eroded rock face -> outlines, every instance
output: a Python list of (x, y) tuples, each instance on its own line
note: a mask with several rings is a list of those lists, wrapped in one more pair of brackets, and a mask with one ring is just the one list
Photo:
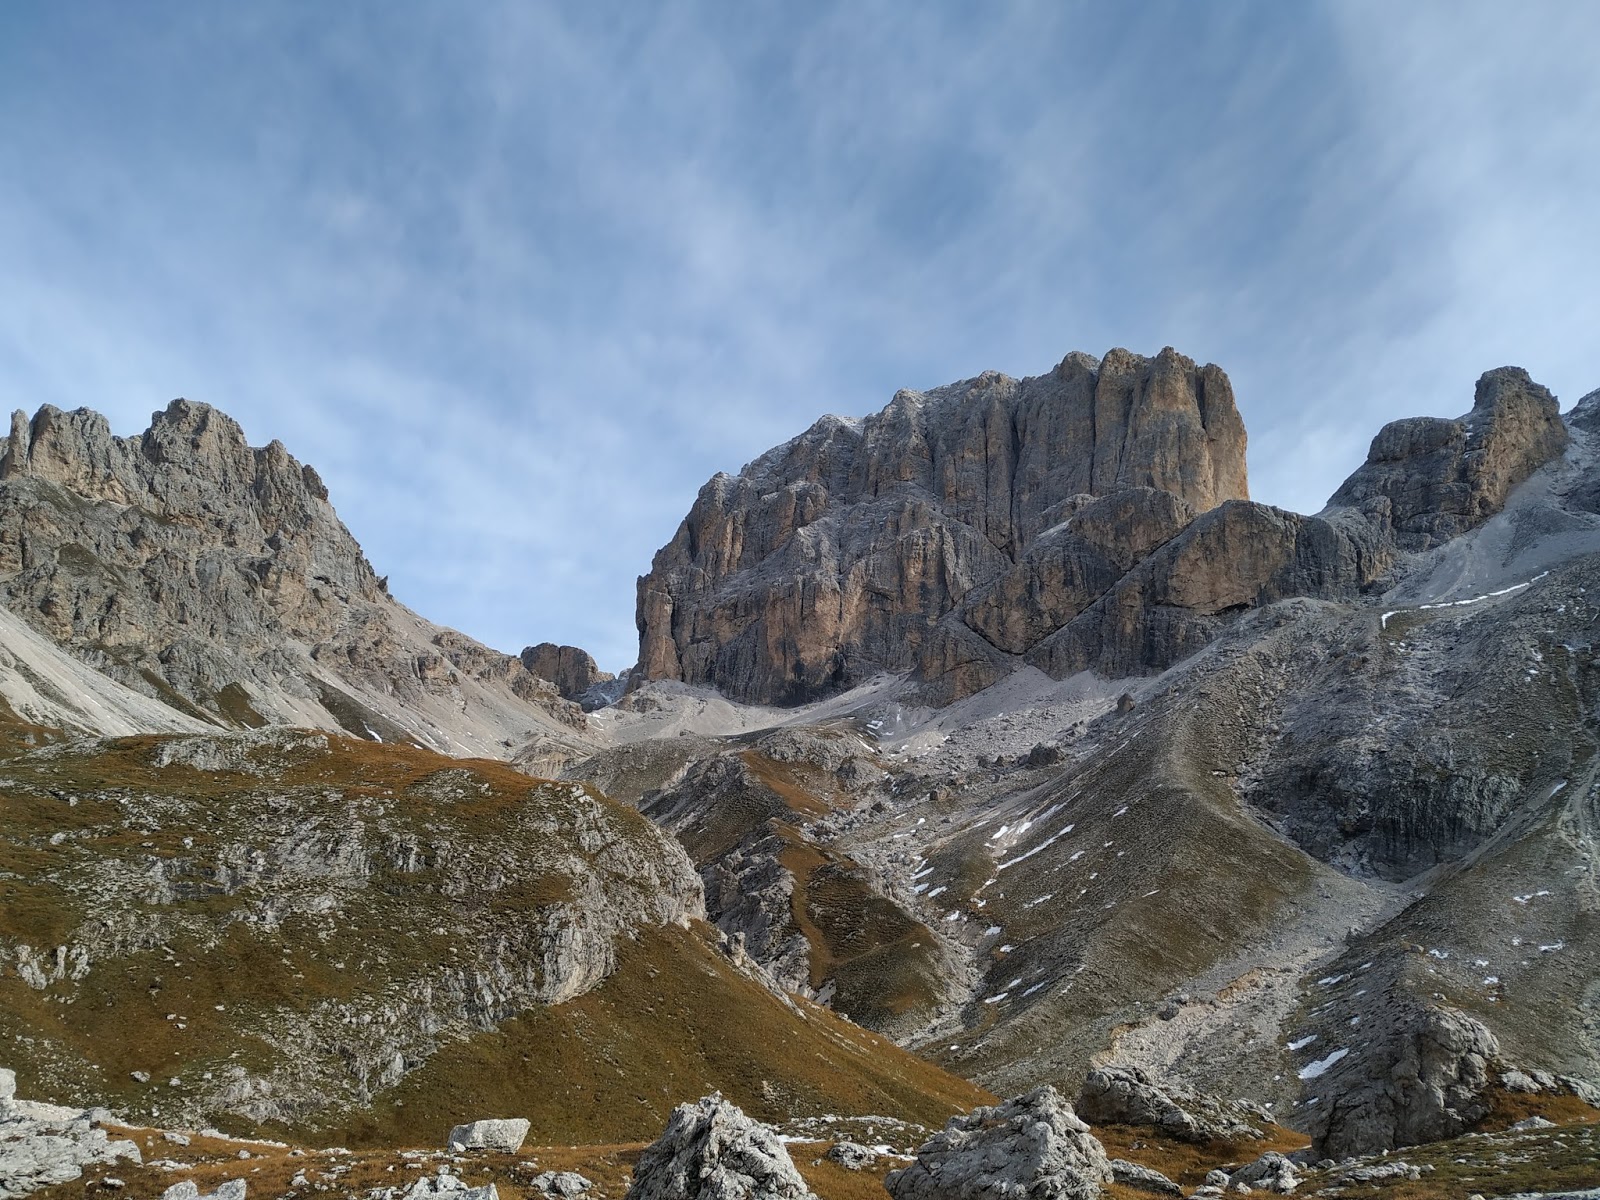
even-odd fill
[[(1153, 360), (1115, 349), (1101, 361), (1075, 353), (1048, 375), (1019, 381), (994, 372), (927, 393), (901, 391), (881, 413), (857, 422), (828, 417), (732, 476), (718, 475), (705, 486), (685, 522), (639, 584), (640, 678), (710, 684), (748, 702), (797, 702), (879, 671), (917, 668), (932, 625), (978, 586), (1012, 576), (973, 618), (1019, 653), (1060, 621), (1058, 609), (1084, 604), (1116, 580), (1116, 563), (1146, 539), (1166, 539), (1174, 519), (1246, 495), (1245, 436), (1225, 374), (1167, 349)], [(1071, 518), (1096, 498), (1127, 491), (1163, 494), (1088, 515), (1073, 526)], [(1008, 597), (1032, 595), (1040, 610), (1016, 621), (1006, 618)], [(1069, 529), (1031, 561), (1024, 558), (1041, 534), (1067, 522)], [(1067, 586), (1060, 601), (1045, 594), (1058, 584)]]
[(0, 454), (0, 600), (40, 632), (120, 683), (161, 700), (195, 721), (233, 727), (279, 724), (341, 728), (360, 737), (413, 740), (453, 752), (504, 753), (501, 742), (536, 728), (580, 737), (584, 716), (517, 660), (421, 620), (397, 604), (333, 509), (321, 479), (277, 442), (252, 449), (237, 423), (211, 406), (176, 399), (138, 437), (115, 437), (100, 413), (43, 407), (31, 420), (17, 412)]
[(590, 654), (578, 647), (561, 645), (546, 642), (525, 648), (519, 657), (522, 664), (530, 673), (553, 684), (564, 698), (578, 702), (598, 684), (612, 682), (616, 676), (600, 669)]
[(1563, 451), (1569, 439), (1555, 397), (1520, 368), (1504, 367), (1484, 373), (1477, 382), (1473, 409), (1459, 420), (1425, 417), (1396, 421), (1384, 427), (1372, 442), (1367, 461), (1336, 493), (1329, 506), (1359, 508), (1390, 528), (1402, 549), (1423, 550), (1471, 529), (1502, 509), (1510, 490)]
[(856, 423), (831, 416), (732, 475), (715, 476), (639, 585), (640, 681), (663, 678), (710, 685), (747, 702), (797, 704), (887, 670), (916, 672), (931, 703), (946, 704), (983, 689), (1027, 663), (1060, 678), (1088, 668), (1112, 676), (1162, 670), (1204, 646), (1239, 613), (1292, 595), (1347, 599), (1385, 575), (1402, 555), (1457, 536), (1499, 512), (1512, 488), (1561, 452), (1569, 438), (1553, 397), (1518, 368), (1500, 368), (1479, 379), (1473, 411), (1457, 421), (1423, 418), (1392, 423), (1374, 440), (1369, 458), (1316, 517), (1249, 503), (1244, 466), (1245, 438), (1225, 375), (1168, 350), (1151, 360), (1114, 350), (1102, 361), (1071, 354), (1050, 375), (1018, 381), (993, 373), (926, 393), (900, 392), (883, 411)]
[(772, 1127), (747, 1117), (738, 1107), (714, 1095), (676, 1107), (662, 1136), (640, 1154), (627, 1195), (630, 1200), (815, 1200)]
[(1101, 1144), (1063, 1098), (1050, 1086), (1042, 1086), (1020, 1097), (952, 1119), (946, 1128), (918, 1149), (913, 1165), (888, 1174), (884, 1184), (894, 1200), (962, 1200), (975, 1195), (991, 1195), (1006, 1200), (1057, 1196), (1063, 1200), (1099, 1200), (1101, 1184), (1113, 1181), (1113, 1168)]
[[(1433, 1007), (1419, 1010), (1409, 1022), (1397, 1021), (1382, 1045), (1368, 1046), (1344, 1059), (1321, 1086), (1320, 1123), (1312, 1130), (1314, 1154), (1338, 1159), (1456, 1136), (1487, 1115), (1491, 1106), (1486, 1095), (1500, 1051), (1497, 1039), (1482, 1023), (1453, 1008)], [(1371, 1070), (1373, 1062), (1383, 1063), (1384, 1071)]]

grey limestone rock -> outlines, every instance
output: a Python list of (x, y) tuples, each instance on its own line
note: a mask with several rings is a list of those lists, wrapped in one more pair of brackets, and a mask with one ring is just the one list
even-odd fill
[(862, 1170), (874, 1164), (879, 1157), (876, 1151), (869, 1147), (850, 1141), (843, 1141), (831, 1146), (826, 1156), (829, 1160), (851, 1170)]
[(628, 1200), (780, 1200), (815, 1200), (773, 1128), (747, 1117), (740, 1109), (715, 1094), (675, 1108), (661, 1137), (640, 1154), (627, 1195)]
[(1009, 1200), (1098, 1200), (1102, 1184), (1113, 1181), (1113, 1169), (1103, 1147), (1066, 1101), (1048, 1084), (996, 1106), (976, 1109), (969, 1116), (952, 1118), (947, 1127), (918, 1149), (913, 1165), (889, 1173), (884, 1184), (894, 1200), (962, 1200), (979, 1194)]
[(1183, 1196), (1183, 1189), (1165, 1175), (1151, 1168), (1121, 1159), (1111, 1159), (1110, 1164), (1114, 1182), (1157, 1195)]
[(279, 442), (252, 449), (237, 423), (210, 405), (174, 400), (139, 437), (113, 437), (105, 418), (85, 408), (69, 413), (46, 405), (31, 420), (17, 412), (0, 452), (0, 601), (40, 632), (115, 681), (168, 705), (192, 722), (232, 727), (317, 724), (363, 737), (449, 746), (441, 730), (467, 750), (483, 753), (532, 728), (582, 735), (583, 714), (517, 660), (419, 619), (396, 603), (332, 507), (316, 471), (297, 462)]
[(1361, 508), (1391, 528), (1402, 549), (1422, 550), (1465, 532), (1500, 510), (1510, 490), (1563, 450), (1569, 439), (1554, 396), (1519, 368), (1505, 367), (1487, 372), (1477, 382), (1473, 409), (1457, 420), (1427, 417), (1402, 420), (1386, 425), (1373, 440), (1366, 464), (1349, 478), (1330, 501), (1330, 507)]
[(1457, 1135), (1487, 1114), (1490, 1106), (1486, 1095), (1500, 1051), (1497, 1039), (1480, 1021), (1452, 1008), (1429, 1007), (1395, 1019), (1386, 1036), (1361, 1047), (1326, 1074), (1320, 1122), (1311, 1129), (1314, 1154), (1338, 1159), (1437, 1140)]
[[(1225, 374), (1166, 349), (1153, 360), (1114, 349), (1101, 361), (1073, 354), (1047, 375), (1019, 381), (993, 372), (926, 393), (902, 391), (880, 412), (859, 422), (825, 417), (800, 436), (753, 461), (737, 476), (717, 475), (703, 488), (688, 517), (639, 583), (637, 620), (641, 637), (639, 680), (672, 679), (716, 686), (740, 700), (796, 703), (879, 671), (921, 667), (930, 628), (976, 587), (1009, 577), (973, 618), (1014, 646), (1033, 639), (1063, 606), (1081, 605), (1114, 578), (1117, 558), (1138, 552), (1139, 536), (1165, 536), (1157, 510), (1178, 516), (1247, 495), (1243, 430)], [(1107, 510), (1072, 519), (1096, 498), (1134, 489), (1171, 498), (1134, 505), (1138, 519)], [(1023, 561), (1042, 533), (1067, 522), (1055, 545)], [(1025, 617), (1007, 617), (1007, 597), (1022, 595), (1038, 603)], [(1064, 589), (1058, 600), (1044, 594), (1054, 584)]]
[(510, 1119), (488, 1119), (478, 1120), (452, 1128), (447, 1139), (447, 1145), (460, 1147), (464, 1149), (485, 1149), (514, 1154), (522, 1145), (529, 1131), (530, 1123), (526, 1118)]
[(1233, 1108), (1211, 1097), (1176, 1096), (1155, 1082), (1145, 1070), (1132, 1066), (1117, 1065), (1093, 1069), (1087, 1076), (1076, 1105), (1080, 1115), (1097, 1124), (1119, 1124), (1149, 1127), (1175, 1139), (1201, 1144), (1212, 1141), (1262, 1137), (1262, 1131), (1246, 1121)]
[(533, 1187), (550, 1195), (559, 1196), (567, 1200), (581, 1195), (593, 1188), (593, 1183), (579, 1173), (567, 1171), (559, 1172), (546, 1171), (535, 1176), (530, 1182)]
[[(0, 1112), (0, 1200), (24, 1196), (39, 1189), (79, 1178), (85, 1167), (127, 1161), (142, 1163), (142, 1153), (132, 1141), (112, 1141), (86, 1111), (6, 1099)], [(0, 1075), (0, 1093), (6, 1090), (6, 1078)]]
[(590, 654), (581, 648), (545, 642), (525, 648), (519, 656), (521, 663), (532, 674), (553, 684), (564, 698), (580, 703), (597, 685), (614, 681), (616, 676), (600, 669)]
[(1229, 1187), (1243, 1183), (1253, 1190), (1281, 1194), (1291, 1194), (1299, 1187), (1301, 1180), (1297, 1166), (1281, 1153), (1268, 1152), (1256, 1160), (1233, 1172), (1229, 1177)]

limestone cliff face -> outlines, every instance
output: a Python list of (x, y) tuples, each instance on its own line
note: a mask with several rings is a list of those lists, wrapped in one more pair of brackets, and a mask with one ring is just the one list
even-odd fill
[(1554, 396), (1520, 368), (1505, 367), (1487, 372), (1477, 382), (1473, 409), (1457, 420), (1424, 417), (1397, 421), (1385, 426), (1373, 440), (1366, 463), (1349, 478), (1330, 501), (1330, 507), (1356, 507), (1390, 529), (1403, 550), (1423, 550), (1469, 530), (1500, 510), (1512, 488), (1563, 451), (1569, 439)]
[(109, 676), (200, 721), (230, 727), (284, 723), (343, 729), (363, 737), (417, 741), (448, 752), (507, 753), (507, 743), (538, 736), (581, 743), (584, 716), (517, 660), (418, 618), (393, 600), (335, 511), (315, 470), (296, 461), (279, 442), (252, 449), (236, 422), (212, 407), (177, 399), (139, 437), (113, 437), (104, 416), (86, 409), (13, 414), (10, 436), (0, 443), (0, 601), (44, 635)]
[[(973, 610), (974, 627), (1013, 655), (1027, 650), (1077, 602), (1087, 603), (1113, 583), (1129, 547), (1166, 536), (1186, 516), (1247, 495), (1244, 432), (1226, 375), (1167, 349), (1153, 360), (1115, 349), (1102, 360), (1073, 353), (1047, 375), (1018, 381), (995, 372), (926, 393), (902, 391), (880, 412), (857, 423), (830, 416), (733, 476), (719, 475), (706, 484), (680, 530), (639, 583), (640, 677), (714, 685), (741, 700), (796, 703), (882, 669), (909, 670), (940, 654), (945, 639), (933, 627), (978, 588), (992, 588)], [(1032, 593), (1036, 610), (1016, 619), (1004, 611), (1008, 595)], [(1115, 509), (1086, 513), (1095, 497), (1138, 493)], [(1106, 531), (1120, 521), (1130, 538), (1105, 555)]]

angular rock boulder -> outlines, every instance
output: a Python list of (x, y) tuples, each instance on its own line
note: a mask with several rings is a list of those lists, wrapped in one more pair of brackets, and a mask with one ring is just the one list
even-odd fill
[(600, 669), (591, 655), (581, 648), (545, 642), (525, 648), (519, 656), (524, 668), (532, 674), (553, 684), (565, 699), (578, 702), (598, 684), (612, 682), (615, 676)]
[(1077, 1112), (1096, 1124), (1113, 1124), (1146, 1127), (1172, 1138), (1196, 1144), (1261, 1138), (1262, 1132), (1223, 1102), (1211, 1097), (1177, 1096), (1160, 1086), (1141, 1067), (1119, 1065), (1093, 1069), (1087, 1076), (1077, 1101)]
[(516, 1118), (512, 1119), (488, 1119), (475, 1121), (452, 1128), (447, 1139), (447, 1145), (464, 1149), (485, 1149), (514, 1154), (521, 1146), (530, 1128), (528, 1119)]
[(1011, 1200), (1098, 1200), (1102, 1184), (1111, 1182), (1115, 1175), (1103, 1147), (1055, 1089), (1046, 1085), (996, 1106), (977, 1109), (967, 1116), (953, 1118), (944, 1129), (917, 1150), (914, 1164), (888, 1174), (884, 1184), (894, 1200), (968, 1200), (976, 1195)]
[(627, 1195), (628, 1200), (816, 1200), (773, 1129), (747, 1116), (736, 1106), (713, 1094), (693, 1104), (683, 1104), (675, 1108), (661, 1137), (640, 1154)]
[(1497, 1039), (1480, 1021), (1452, 1008), (1434, 1007), (1395, 1017), (1388, 1034), (1360, 1048), (1318, 1079), (1318, 1124), (1311, 1128), (1314, 1155), (1340, 1159), (1448, 1138), (1465, 1131), (1491, 1111), (1487, 1091), (1494, 1077), (1500, 1051)]

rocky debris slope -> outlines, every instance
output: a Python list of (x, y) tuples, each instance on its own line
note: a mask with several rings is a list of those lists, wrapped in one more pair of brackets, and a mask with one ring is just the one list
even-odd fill
[(1113, 1169), (1102, 1145), (1064, 1099), (1047, 1085), (1001, 1104), (952, 1119), (945, 1129), (919, 1148), (912, 1166), (890, 1172), (884, 1183), (893, 1200), (961, 1200), (976, 1195), (1011, 1197), (1059, 1197), (1063, 1200), (1099, 1200), (1102, 1184), (1113, 1181)]
[[(228, 1114), (254, 1122), (302, 1123), (368, 1105), (453, 1043), (529, 1012), (589, 993), (616, 969), (620, 945), (652, 929), (702, 916), (701, 884), (681, 850), (636, 814), (574, 784), (541, 783), (482, 763), (471, 766), (409, 747), (382, 747), (305, 732), (264, 731), (252, 734), (56, 744), (7, 756), (3, 771), (7, 814), (0, 851), (0, 1032), (30, 1040), (32, 1064), (60, 1088), (82, 1082), (132, 1112), (192, 1121)], [(40, 1003), (73, 1019), (39, 1023)]]
[(15, 1096), (15, 1077), (11, 1069), (0, 1069), (0, 1200), (20, 1198), (47, 1187), (79, 1179), (90, 1167), (143, 1162), (141, 1152), (135, 1142), (111, 1139), (101, 1124), (110, 1114), (18, 1100)]
[(1401, 555), (1459, 535), (1497, 513), (1513, 488), (1562, 452), (1568, 437), (1551, 395), (1516, 367), (1490, 371), (1479, 380), (1473, 411), (1456, 422), (1429, 418), (1394, 423), (1375, 438), (1369, 458), (1319, 516), (1302, 516), (1247, 501), (1243, 432), (1225, 375), (1167, 350), (1152, 360), (1113, 350), (1103, 361), (1072, 354), (1048, 375), (1018, 381), (993, 373), (927, 393), (900, 392), (886, 409), (858, 423), (830, 417), (731, 476), (715, 476), (638, 587), (639, 677), (710, 685), (741, 701), (793, 704), (848, 687), (880, 671), (915, 672), (929, 701), (944, 704), (983, 690), (1026, 663), (1061, 679), (1088, 668), (1113, 677), (1157, 672), (1200, 650), (1238, 613), (1293, 595), (1351, 599), (1385, 576)]
[(963, 950), (912, 912), (906, 897), (891, 893), (879, 873), (851, 857), (850, 839), (837, 827), (837, 813), (874, 796), (887, 775), (860, 735), (846, 728), (779, 730), (732, 740), (675, 739), (666, 746), (627, 746), (604, 752), (573, 770), (572, 775), (612, 790), (680, 840), (702, 872), (709, 918), (783, 990), (820, 999), (864, 1026), (902, 1039), (920, 1033), (949, 1008), (969, 972)]
[[(521, 662), (419, 618), (395, 601), (340, 521), (315, 470), (294, 460), (280, 443), (251, 449), (237, 423), (212, 407), (177, 399), (139, 437), (114, 437), (100, 414), (43, 407), (31, 420), (18, 411), (0, 448), (0, 600), (35, 630), (108, 677), (196, 722), (229, 728), (282, 724), (343, 730), (361, 738), (414, 741), (448, 753), (505, 756), (513, 746), (536, 739), (549, 745), (556, 762), (570, 760), (586, 742), (582, 714)], [(31, 720), (111, 733), (21, 664), (10, 664), (41, 695)], [(15, 707), (22, 692), (6, 687)]]
[(640, 1153), (627, 1200), (816, 1200), (773, 1128), (753, 1120), (718, 1094), (702, 1098), (698, 1103), (678, 1105), (660, 1138)]

